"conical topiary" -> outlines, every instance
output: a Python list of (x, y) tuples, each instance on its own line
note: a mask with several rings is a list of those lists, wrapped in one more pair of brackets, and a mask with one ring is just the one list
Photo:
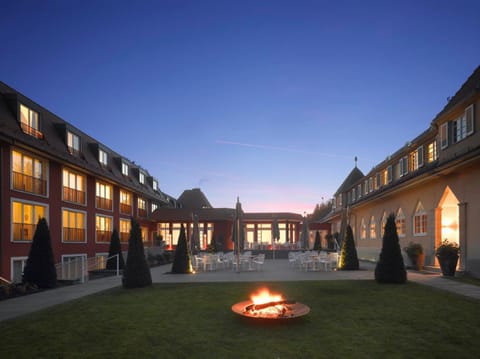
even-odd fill
[(49, 228), (45, 218), (40, 218), (35, 231), (26, 265), (24, 269), (23, 282), (36, 285), (40, 288), (52, 288), (56, 286), (57, 279)]
[(343, 241), (339, 260), (338, 267), (339, 270), (359, 270), (359, 263), (353, 235), (352, 229), (349, 224), (346, 229), (345, 239)]
[(395, 220), (395, 216), (392, 212), (388, 217), (385, 225), (385, 229), (383, 237), (383, 242), (380, 256), (375, 269), (375, 280), (379, 283), (397, 283), (402, 284), (406, 282), (407, 276), (399, 243), (398, 235)]
[(321, 251), (321, 239), (319, 231), (317, 230), (315, 235), (314, 248), (312, 248), (316, 251)]
[(123, 257), (119, 235), (117, 230), (113, 228), (109, 250), (108, 258), (106, 265), (106, 269), (111, 270), (117, 270), (117, 257), (112, 257), (118, 254), (118, 268), (122, 270), (124, 269), (125, 265)]
[(175, 253), (171, 273), (178, 274), (192, 273), (193, 271), (190, 256), (188, 252), (185, 229), (182, 223)]
[(126, 288), (138, 288), (148, 286), (152, 284), (151, 274), (145, 257), (143, 244), (141, 234), (141, 230), (139, 225), (132, 217), (131, 222), (131, 227), (128, 245), (128, 254), (125, 268), (123, 276), (123, 286)]

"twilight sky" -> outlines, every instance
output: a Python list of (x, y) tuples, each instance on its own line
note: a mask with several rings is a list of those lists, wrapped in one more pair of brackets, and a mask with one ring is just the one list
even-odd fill
[(135, 0), (64, 0), (48, 1), (0, 0), (0, 80), (4, 82), (127, 158), (139, 164), (158, 180), (162, 191), (177, 197), (186, 189), (200, 187), (214, 207), (234, 207), (237, 195), (246, 211), (268, 211), (311, 212), (316, 204), (330, 199), (354, 165), (354, 157), (358, 155), (358, 166), (364, 173), (428, 128), (431, 121), (480, 63), (480, 2), (476, 0), (328, 1), (284, 0)]

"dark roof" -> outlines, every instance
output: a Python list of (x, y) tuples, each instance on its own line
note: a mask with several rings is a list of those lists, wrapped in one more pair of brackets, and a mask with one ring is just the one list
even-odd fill
[(339, 188), (338, 189), (335, 194), (336, 195), (345, 191), (351, 188), (351, 186), (359, 180), (364, 177), (364, 175), (361, 170), (360, 170), (355, 166), (354, 168), (346, 178)]
[(434, 120), (435, 121), (452, 109), (458, 104), (462, 103), (463, 101), (467, 100), (472, 96), (480, 92), (480, 65), (475, 70), (461, 87), (456, 93), (449, 101), (445, 107), (438, 113)]
[(150, 215), (150, 220), (160, 222), (193, 222), (193, 215), (196, 214), (200, 222), (217, 221), (232, 221), (235, 213), (235, 209), (221, 208), (202, 208), (193, 210), (186, 208), (159, 208)]
[(288, 220), (293, 222), (297, 221), (300, 222), (304, 221), (302, 215), (294, 213), (280, 212), (267, 213), (267, 212), (254, 212), (250, 213), (244, 213), (244, 221), (257, 221), (259, 222), (272, 221), (276, 219), (279, 221), (284, 221)]
[(180, 196), (177, 201), (183, 208), (190, 209), (212, 208), (212, 206), (203, 192), (199, 188), (195, 188), (190, 190), (185, 190)]
[[(81, 171), (86, 171), (94, 174), (99, 177), (119, 184), (144, 196), (167, 204), (171, 198), (158, 190), (153, 190), (151, 185), (152, 179), (148, 171), (141, 169), (148, 179), (144, 185), (139, 182), (138, 171), (140, 167), (93, 138), (74, 126), (49, 111), (4, 83), (0, 82), (0, 135), (3, 140), (21, 146), (41, 151), (43, 156), (69, 165)], [(40, 121), (40, 130), (45, 138), (40, 139), (24, 133), (18, 120), (18, 103), (21, 103), (39, 113)], [(66, 133), (67, 129), (80, 137), (81, 151), (77, 154), (70, 153), (66, 144)], [(108, 154), (108, 162), (106, 166), (99, 163), (98, 158), (98, 151), (99, 147)], [(129, 176), (124, 176), (121, 171), (121, 165), (122, 161), (128, 162), (131, 172)]]

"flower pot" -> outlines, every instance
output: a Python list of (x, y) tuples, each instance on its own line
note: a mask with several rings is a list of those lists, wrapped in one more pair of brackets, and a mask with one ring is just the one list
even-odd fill
[(442, 273), (445, 276), (453, 276), (455, 275), (458, 259), (458, 255), (449, 255), (451, 256), (447, 256), (440, 258), (438, 258), (439, 260), (440, 265)]
[(419, 271), (423, 270), (424, 267), (425, 255), (422, 253), (416, 256), (414, 260), (412, 258), (412, 263), (416, 270)]

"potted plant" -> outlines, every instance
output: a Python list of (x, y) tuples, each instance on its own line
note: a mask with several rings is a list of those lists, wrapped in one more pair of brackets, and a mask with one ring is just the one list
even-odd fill
[(446, 238), (440, 246), (436, 248), (435, 255), (439, 261), (443, 276), (454, 276), (456, 269), (459, 256), (460, 249), (457, 243), (449, 242)]
[(419, 243), (410, 242), (404, 249), (410, 261), (415, 269), (419, 271), (423, 269), (424, 263), (424, 253), (422, 245)]

